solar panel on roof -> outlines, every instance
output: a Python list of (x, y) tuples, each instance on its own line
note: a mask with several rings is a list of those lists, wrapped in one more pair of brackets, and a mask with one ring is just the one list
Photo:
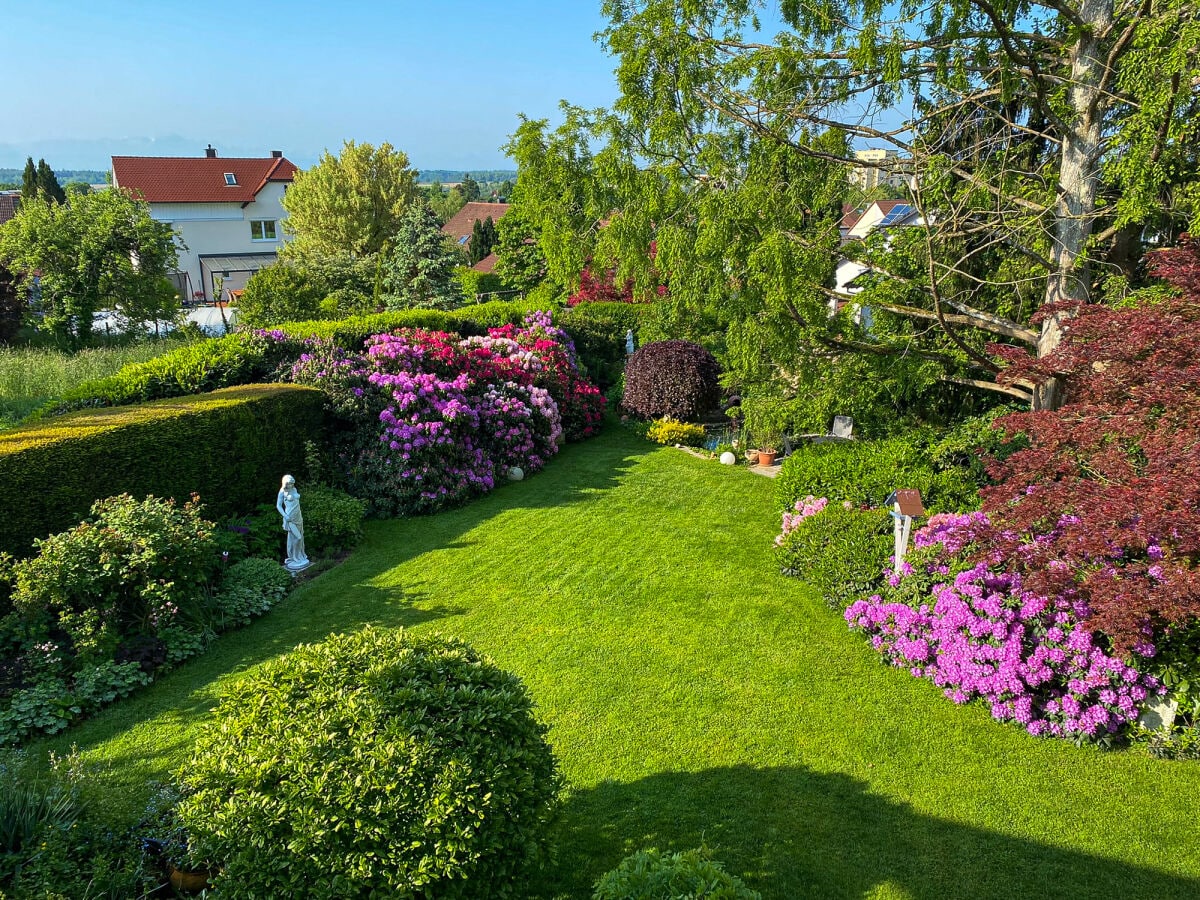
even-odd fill
[(879, 227), (885, 227), (905, 218), (912, 213), (912, 206), (904, 203), (895, 207), (889, 212), (885, 216), (879, 224)]

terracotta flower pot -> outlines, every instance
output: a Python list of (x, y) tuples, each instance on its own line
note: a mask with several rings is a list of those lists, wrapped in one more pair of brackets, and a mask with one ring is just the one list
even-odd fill
[(758, 465), (763, 466), (771, 466), (775, 464), (777, 453), (775, 450), (760, 450), (758, 453)]
[(168, 881), (177, 895), (191, 895), (199, 893), (210, 885), (209, 880), (211, 873), (205, 870), (195, 871), (186, 871), (178, 868), (172, 864), (168, 864)]
[(758, 463), (759, 454), (757, 450), (747, 450), (745, 454), (746, 459), (749, 464), (754, 465)]

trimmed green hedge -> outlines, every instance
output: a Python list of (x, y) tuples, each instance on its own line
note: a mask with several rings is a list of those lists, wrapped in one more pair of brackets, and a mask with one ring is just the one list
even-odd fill
[(511, 323), (519, 324), (532, 307), (523, 302), (503, 302), (497, 301), (463, 307), (449, 311), (413, 309), (359, 316), (333, 321), (312, 321), (285, 323), (274, 327), (291, 338), (302, 339), (313, 337), (326, 338), (348, 350), (361, 348), (362, 341), (371, 335), (408, 327), (456, 332), (466, 336), (484, 335), (489, 327), (496, 327)]
[(639, 347), (643, 342), (640, 337), (642, 324), (653, 312), (652, 304), (610, 303), (583, 303), (556, 315), (556, 321), (573, 339), (580, 359), (589, 376), (602, 391), (607, 391), (621, 377), (626, 357), (626, 333), (632, 329)]
[(928, 512), (959, 511), (978, 507), (977, 485), (969, 471), (955, 466), (937, 470), (924, 443), (899, 437), (884, 440), (801, 444), (784, 462), (775, 483), (776, 500), (781, 508), (788, 509), (798, 500), (808, 495), (828, 498), (831, 504), (849, 501), (855, 506), (878, 506), (895, 489), (919, 489)]
[(125, 492), (140, 498), (148, 494), (185, 500), (193, 493), (199, 494), (211, 519), (231, 515), (273, 498), (282, 474), (303, 467), (305, 439), (318, 439), (323, 425), (323, 394), (315, 389), (290, 385), (269, 384), (234, 387), (192, 397), (170, 399), (134, 406), (81, 411), (0, 434), (0, 550), (23, 556), (31, 554), (33, 540), (70, 527), (85, 518), (94, 500)]

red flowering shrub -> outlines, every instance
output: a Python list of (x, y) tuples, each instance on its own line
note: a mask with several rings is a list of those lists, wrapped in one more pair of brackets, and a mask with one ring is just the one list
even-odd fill
[(683, 421), (695, 421), (713, 409), (719, 401), (720, 391), (718, 382), (719, 366), (712, 354), (701, 346), (687, 341), (673, 340), (646, 344), (629, 357), (625, 370), (624, 408), (646, 419), (668, 417)]
[(1146, 666), (1164, 673), (1171, 665), (1200, 670), (1196, 637), (1200, 637), (1200, 360), (1200, 246), (1193, 242), (1158, 254), (1152, 270), (1182, 291), (1175, 297), (1124, 310), (1088, 304), (1072, 318), (1060, 348), (1043, 359), (1017, 358), (1005, 374), (1009, 380), (1060, 377), (1067, 386), (1064, 406), (1056, 410), (1015, 413), (998, 420), (1001, 428), (1028, 436), (1030, 446), (990, 466), (998, 485), (983, 490), (983, 507), (992, 524), (985, 536), (987, 554), (1021, 576), (1027, 589), (1050, 598), (1075, 594), (1089, 611), (1082, 625), (1105, 636), (1118, 654), (1150, 657), (1167, 647), (1173, 657)]

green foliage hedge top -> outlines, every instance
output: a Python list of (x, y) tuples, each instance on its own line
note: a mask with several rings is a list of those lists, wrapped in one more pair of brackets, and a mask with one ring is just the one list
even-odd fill
[(978, 504), (977, 485), (969, 470), (951, 466), (937, 472), (924, 442), (907, 437), (873, 441), (833, 442), (801, 445), (785, 460), (775, 482), (776, 498), (781, 508), (790, 509), (796, 501), (809, 495), (828, 498), (831, 504), (848, 501), (855, 506), (877, 506), (895, 489), (919, 489), (928, 512), (955, 511), (976, 508)]
[(321, 645), (302, 645), (234, 683), (215, 712), (215, 723), (200, 734), (193, 759), (181, 772), (186, 794), (178, 809), (195, 858), (210, 860), (222, 870), (215, 883), (222, 896), (335, 898), (368, 896), (462, 898), (523, 896), (521, 881), (544, 855), (547, 824), (560, 789), (555, 761), (522, 682), (457, 641), (368, 628), (351, 635), (334, 635)]
[(603, 391), (607, 391), (621, 377), (626, 361), (626, 333), (632, 331), (639, 346), (642, 342), (642, 327), (651, 317), (654, 312), (651, 304), (614, 303), (598, 302), (580, 304), (556, 315), (556, 323), (567, 331), (573, 339), (580, 359), (594, 383)]
[(289, 337), (300, 339), (315, 337), (329, 339), (345, 349), (361, 350), (362, 342), (371, 335), (410, 327), (457, 332), (465, 337), (486, 334), (487, 328), (519, 323), (532, 308), (527, 303), (494, 301), (448, 311), (429, 309), (409, 309), (348, 318), (334, 321), (312, 321), (285, 323), (275, 327)]
[(299, 470), (304, 461), (304, 441), (320, 434), (323, 424), (323, 394), (314, 389), (290, 385), (248, 385), (196, 396), (163, 400), (136, 406), (80, 411), (0, 434), (0, 544), (0, 550), (24, 556), (32, 551), (32, 541), (81, 522), (95, 499), (124, 492), (140, 497), (150, 494), (183, 500), (198, 492), (209, 515), (218, 518), (244, 511), (273, 496), (283, 472)]
[(667, 855), (652, 848), (626, 857), (617, 868), (605, 874), (596, 885), (592, 900), (719, 900), (761, 900), (761, 894), (748, 888), (739, 878), (728, 873), (702, 849)]

